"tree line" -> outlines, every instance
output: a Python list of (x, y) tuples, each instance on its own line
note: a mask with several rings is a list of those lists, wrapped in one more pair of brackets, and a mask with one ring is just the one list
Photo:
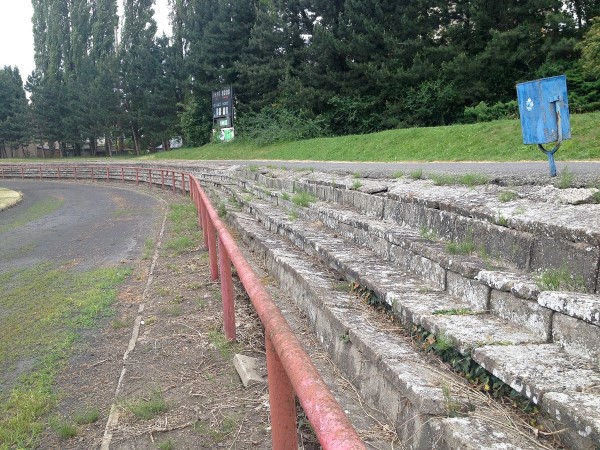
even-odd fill
[(567, 73), (571, 112), (600, 110), (600, 17), (600, 3), (594, 0), (460, 0), (448, 3), (435, 0), (170, 0), (172, 36), (157, 36), (152, 0), (125, 0), (122, 19), (118, 17), (117, 0), (32, 0), (35, 69), (26, 79), (27, 100), (17, 68), (0, 68), (0, 148), (6, 157), (6, 149), (28, 142), (59, 142), (61, 150), (79, 154), (86, 143), (93, 150), (98, 138), (104, 138), (108, 152), (126, 145), (139, 153), (160, 145), (167, 147), (169, 138), (180, 134), (188, 145), (202, 145), (212, 138), (211, 91), (234, 86), (237, 134), (264, 144), (281, 140), (373, 132), (398, 127), (435, 126), (517, 116), (515, 89), (516, 82)]

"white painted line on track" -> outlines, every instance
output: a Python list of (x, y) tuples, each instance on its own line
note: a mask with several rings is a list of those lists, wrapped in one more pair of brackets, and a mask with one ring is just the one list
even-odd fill
[(135, 319), (130, 340), (127, 348), (123, 356), (123, 365), (107, 421), (101, 445), (99, 450), (109, 450), (112, 439), (113, 431), (118, 424), (119, 414), (119, 409), (116, 404), (115, 401), (119, 396), (125, 374), (127, 370), (125, 363), (129, 355), (135, 348), (139, 334), (139, 330), (143, 312), (145, 307), (145, 302), (147, 294), (153, 280), (153, 274), (156, 263), (159, 256), (159, 251), (161, 247), (168, 213), (164, 217), (159, 235), (157, 245), (153, 257), (146, 285), (142, 294), (142, 300), (139, 306), (137, 315)]

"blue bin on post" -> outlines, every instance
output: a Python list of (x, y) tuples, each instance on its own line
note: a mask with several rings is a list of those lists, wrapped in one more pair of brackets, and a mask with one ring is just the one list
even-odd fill
[[(550, 176), (556, 176), (556, 168), (554, 160), (554, 154), (560, 146), (562, 141), (571, 137), (566, 80), (566, 75), (551, 77), (517, 84), (517, 93), (520, 117), (524, 144), (536, 144), (547, 155), (550, 166)], [(553, 150), (546, 150), (543, 145), (551, 142), (557, 142)]]

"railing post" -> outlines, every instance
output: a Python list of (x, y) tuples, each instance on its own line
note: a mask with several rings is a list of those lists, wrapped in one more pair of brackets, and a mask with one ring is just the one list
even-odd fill
[(139, 185), (139, 168), (136, 167), (136, 186)]
[(109, 166), (107, 166), (106, 169), (106, 179), (107, 183), (110, 182), (109, 171)]
[(175, 173), (176, 172), (172, 171), (172, 190), (174, 195), (176, 192), (175, 177)]
[(149, 188), (152, 189), (152, 169), (148, 169), (148, 178)]
[(91, 180), (94, 181), (94, 169), (95, 168), (91, 167)]
[(57, 173), (59, 181), (61, 179), (60, 166), (57, 166)]
[(218, 280), (219, 275), (218, 273), (218, 269), (216, 245), (216, 236), (214, 224), (211, 222), (209, 217), (207, 215), (207, 224), (208, 246), (209, 257), (210, 267), (210, 272), (211, 280), (214, 281)]
[(124, 169), (125, 168), (121, 167), (121, 182), (123, 183), (125, 182), (124, 175)]
[(163, 191), (165, 187), (165, 183), (164, 170), (161, 170), (161, 187)]
[(74, 179), (77, 180), (77, 166), (74, 166)]
[(42, 177), (42, 168), (40, 164), (39, 169), (39, 178), (41, 181)]
[(24, 167), (19, 168), (22, 170), (20, 170), (21, 174), (21, 179), (24, 179)]
[(272, 439), (272, 448), (275, 450), (298, 450), (296, 424), (296, 416), (295, 397), (293, 387), (278, 356), (269, 336), (266, 334), (265, 339), (269, 395)]
[(182, 195), (184, 196), (188, 196), (186, 195), (185, 184), (185, 175), (182, 171), (181, 176), (181, 183)]
[(208, 233), (208, 214), (206, 205), (202, 202), (202, 207), (201, 216), (203, 233), (204, 243), (204, 249), (208, 249), (209, 236)]
[(223, 317), (224, 329), (227, 340), (236, 341), (235, 313), (232, 276), (231, 263), (229, 256), (220, 236), (219, 235), (218, 244), (219, 268), (221, 287), (223, 311)]

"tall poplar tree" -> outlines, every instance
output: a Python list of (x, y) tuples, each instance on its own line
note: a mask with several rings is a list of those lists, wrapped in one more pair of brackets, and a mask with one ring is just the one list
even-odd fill
[(146, 92), (150, 87), (152, 80), (147, 65), (151, 59), (151, 53), (157, 28), (154, 18), (154, 0), (124, 0), (124, 22), (119, 50), (119, 61), (121, 70), (120, 75), (122, 96), (122, 104), (124, 119), (133, 139), (136, 154), (140, 154), (142, 146), (141, 140), (144, 132), (144, 121)]

